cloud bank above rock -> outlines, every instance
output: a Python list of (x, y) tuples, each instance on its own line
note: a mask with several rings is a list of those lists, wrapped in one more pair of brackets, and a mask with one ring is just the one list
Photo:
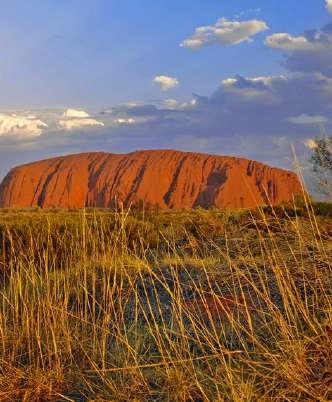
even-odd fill
[(25, 138), (33, 137), (41, 135), (43, 130), (47, 128), (47, 124), (35, 116), (33, 115), (26, 115), (23, 113), (0, 113), (0, 136), (15, 136)]

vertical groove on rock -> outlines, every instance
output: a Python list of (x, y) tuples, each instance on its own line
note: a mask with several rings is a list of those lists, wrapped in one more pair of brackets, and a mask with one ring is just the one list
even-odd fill
[(171, 206), (170, 203), (172, 195), (174, 192), (176, 188), (178, 179), (182, 168), (184, 164), (188, 157), (189, 156), (186, 156), (182, 157), (178, 164), (178, 165), (174, 173), (171, 184), (168, 190), (165, 194), (163, 198), (167, 206)]
[(42, 186), (42, 188), (40, 192), (38, 197), (37, 204), (39, 207), (43, 207), (44, 205), (45, 198), (47, 193), (47, 188), (49, 184), (52, 179), (57, 173), (62, 163), (62, 160), (59, 161), (55, 166), (53, 172), (50, 173), (46, 178)]

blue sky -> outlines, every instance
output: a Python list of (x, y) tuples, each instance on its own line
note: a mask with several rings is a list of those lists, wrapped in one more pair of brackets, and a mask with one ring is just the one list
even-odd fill
[(0, 95), (0, 107), (8, 108), (48, 107), (74, 105), (89, 107), (106, 107), (112, 104), (133, 99), (150, 100), (160, 96), (158, 89), (151, 84), (151, 78), (156, 74), (176, 75), (181, 81), (181, 85), (171, 94), (184, 100), (193, 92), (208, 95), (215, 89), (221, 79), (237, 74), (246, 76), (278, 74), (284, 70), (280, 65), (280, 54), (265, 48), (260, 34), (251, 44), (243, 43), (237, 46), (220, 47), (216, 46), (207, 47), (198, 52), (180, 48), (178, 44), (198, 26), (213, 24), (219, 16), (230, 19), (244, 11), (240, 19), (261, 19), (266, 21), (272, 32), (288, 32), (299, 35), (306, 29), (323, 25), (329, 19), (322, 0), (313, 0), (297, 1), (222, 1), (127, 0), (29, 0), (24, 2), (16, 0), (2, 4), (0, 19), (0, 34), (3, 39), (2, 61), (0, 69), (0, 84), (3, 89)]
[[(12, 0), (1, 4), (0, 35), (3, 44), (0, 69), (0, 177), (15, 164), (59, 154), (95, 150), (126, 152), (141, 148), (175, 148), (235, 155), (258, 159), (276, 165), (290, 167), (290, 145), (295, 144), (300, 153), (307, 154), (305, 145), (318, 131), (318, 125), (323, 124), (329, 129), (332, 113), (332, 51), (332, 0), (257, 0), (253, 1), (125, 0)], [(166, 76), (174, 81), (168, 88), (162, 86)], [(195, 29), (204, 26), (204, 35), (195, 33)], [(228, 36), (219, 32), (225, 28), (231, 31)]]

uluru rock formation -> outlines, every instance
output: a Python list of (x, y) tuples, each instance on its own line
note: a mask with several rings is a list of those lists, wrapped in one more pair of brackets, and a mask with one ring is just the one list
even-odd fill
[(155, 150), (151, 151), (139, 151), (127, 154), (115, 154), (99, 152), (86, 153), (53, 158), (20, 166), (11, 170), (0, 185), (0, 207), (76, 208), (87, 207), (111, 207), (120, 202), (128, 205), (143, 202), (148, 205), (164, 208), (191, 208), (197, 206), (227, 208), (248, 208), (268, 203), (276, 204), (292, 200), (294, 195), (302, 193), (301, 185), (296, 175), (292, 172), (267, 166), (261, 163), (240, 158), (169, 150)]

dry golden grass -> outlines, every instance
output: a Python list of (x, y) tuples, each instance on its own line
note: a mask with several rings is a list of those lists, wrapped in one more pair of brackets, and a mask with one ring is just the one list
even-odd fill
[(169, 212), (141, 211), (114, 212), (93, 210), (79, 211), (0, 211), (0, 401), (292, 401), (332, 401), (332, 223), (328, 205), (302, 205), (234, 212), (201, 210)]

